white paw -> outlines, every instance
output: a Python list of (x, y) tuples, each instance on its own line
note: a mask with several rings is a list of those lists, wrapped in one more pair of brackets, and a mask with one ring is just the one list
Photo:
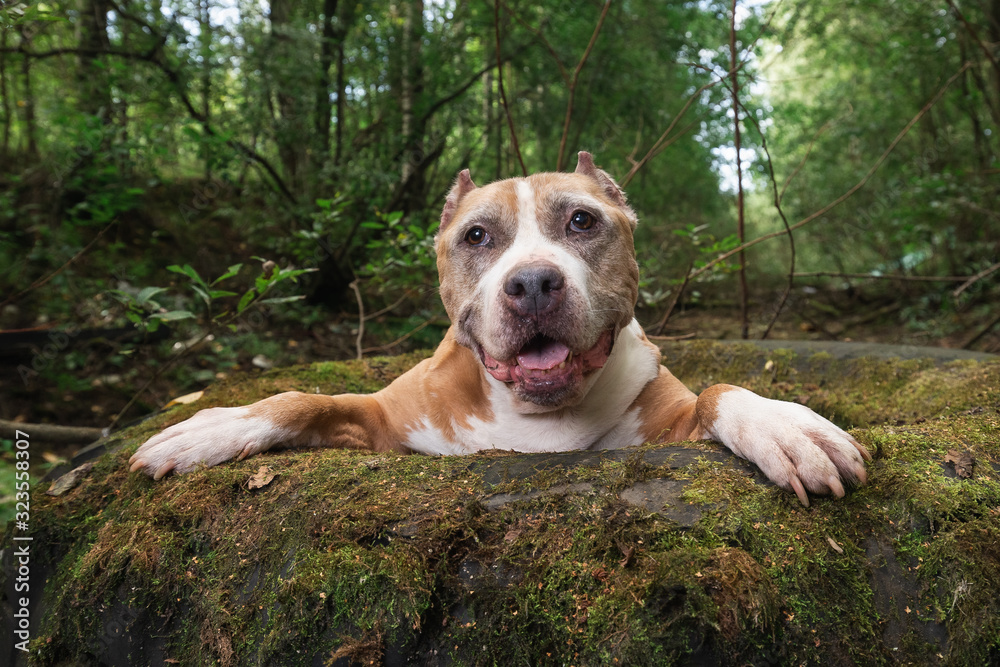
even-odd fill
[(140, 470), (158, 480), (171, 471), (182, 473), (188, 472), (201, 465), (210, 466), (235, 458), (242, 459), (250, 455), (264, 450), (288, 437), (286, 429), (278, 428), (269, 420), (250, 416), (250, 409), (246, 407), (203, 409), (189, 419), (167, 428), (144, 443), (130, 459), (131, 471)]
[(867, 480), (864, 462), (872, 459), (868, 451), (846, 432), (803, 405), (763, 398), (747, 390), (735, 388), (718, 396), (715, 422), (710, 426), (712, 434), (735, 453), (753, 462), (779, 487), (794, 492), (805, 507), (809, 504), (807, 491), (819, 495), (833, 494), (838, 497), (844, 497), (844, 485), (864, 484)]

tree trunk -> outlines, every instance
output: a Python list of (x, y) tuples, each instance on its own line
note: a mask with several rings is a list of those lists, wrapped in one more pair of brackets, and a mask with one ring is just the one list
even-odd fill
[[(24, 83), (24, 111), (25, 131), (27, 142), (25, 153), (27, 158), (34, 160), (38, 159), (37, 134), (35, 119), (35, 110), (31, 74), (31, 60), (26, 54), (22, 60), (22, 75)], [(31, 51), (31, 35), (23, 25), (20, 32), (22, 45), (25, 51)]]
[[(323, 4), (322, 33), (320, 56), (320, 68), (315, 92), (316, 100), (316, 110), (315, 129), (321, 151), (316, 163), (321, 166), (327, 159), (330, 149), (330, 136), (332, 107), (330, 99), (330, 70), (335, 53), (340, 51), (335, 42), (336, 33), (334, 26), (334, 20), (338, 6), (338, 0), (324, 0)], [(340, 73), (338, 67), (338, 83)]]
[(423, 13), (424, 5), (423, 0), (411, 0), (407, 5), (402, 38), (402, 52), (403, 56), (401, 85), (402, 135), (404, 142), (403, 164), (401, 170), (401, 186), (410, 190), (410, 181), (415, 175), (423, 153), (423, 128), (418, 126), (415, 107), (423, 89), (421, 56), (422, 56)]
[(7, 57), (6, 53), (8, 29), (6, 25), (0, 28), (0, 101), (2, 101), (3, 117), (3, 132), (2, 145), (0, 145), (0, 157), (7, 164), (9, 153), (9, 142), (11, 123), (11, 113), (12, 111), (7, 86), (7, 75), (6, 71)]
[(101, 52), (108, 50), (110, 46), (107, 31), (107, 13), (110, 7), (102, 0), (80, 0), (80, 16), (77, 25), (78, 41), (81, 51), (78, 57), (80, 95), (78, 109), (89, 115), (99, 118), (102, 124), (109, 124), (112, 119), (112, 106), (111, 93), (106, 69), (97, 64)]
[(304, 121), (305, 110), (299, 100), (306, 93), (296, 66), (297, 48), (291, 34), (291, 0), (273, 0), (270, 4), (269, 18), (271, 26), (272, 52), (271, 64), (279, 115), (275, 130), (279, 156), (285, 172), (285, 179), (293, 191), (301, 191), (305, 165), (305, 150), (309, 142)]
[[(201, 78), (202, 110), (205, 126), (209, 125), (211, 121), (211, 67), (212, 45), (212, 29), (209, 11), (209, 0), (199, 0), (200, 53), (202, 60)], [(203, 141), (201, 146), (204, 160), (204, 177), (207, 184), (212, 178), (213, 153), (211, 143), (207, 141)]]

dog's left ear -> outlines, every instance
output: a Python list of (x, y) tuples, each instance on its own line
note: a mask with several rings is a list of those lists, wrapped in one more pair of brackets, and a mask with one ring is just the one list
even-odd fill
[(465, 169), (460, 172), (454, 185), (447, 196), (446, 201), (441, 214), (439, 233), (445, 229), (453, 217), (461, 199), (469, 192), (477, 188), (476, 184), (472, 181), (469, 169)]
[(608, 173), (596, 167), (592, 155), (586, 151), (579, 151), (578, 156), (578, 163), (574, 173), (585, 175), (596, 180), (608, 197), (625, 212), (634, 229), (637, 223), (637, 217), (628, 203), (623, 191)]

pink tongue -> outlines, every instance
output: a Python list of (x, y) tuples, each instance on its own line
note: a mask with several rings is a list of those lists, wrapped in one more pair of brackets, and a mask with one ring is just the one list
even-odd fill
[(567, 359), (570, 352), (569, 348), (563, 344), (556, 341), (546, 341), (540, 345), (523, 349), (517, 356), (517, 362), (523, 368), (535, 370), (547, 370), (555, 367)]

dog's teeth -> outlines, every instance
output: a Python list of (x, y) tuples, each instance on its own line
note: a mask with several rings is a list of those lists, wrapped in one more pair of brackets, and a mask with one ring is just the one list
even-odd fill
[(565, 360), (564, 362), (560, 363), (559, 368), (560, 369), (561, 369), (565, 368), (566, 364)]
[(574, 353), (570, 352), (565, 363), (571, 363), (573, 358), (573, 354)]

